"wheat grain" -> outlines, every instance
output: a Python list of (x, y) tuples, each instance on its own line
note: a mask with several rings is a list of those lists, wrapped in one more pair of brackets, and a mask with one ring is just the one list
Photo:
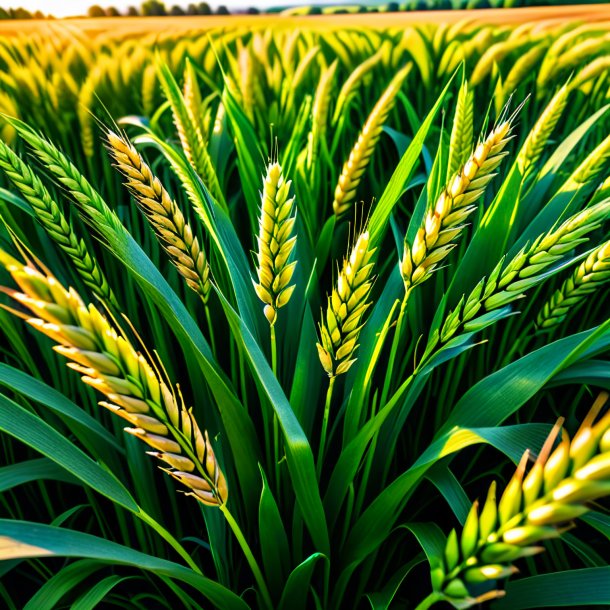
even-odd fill
[(577, 89), (589, 81), (594, 79), (603, 74), (607, 74), (610, 69), (610, 55), (604, 55), (596, 58), (585, 66), (579, 71), (571, 82), (570, 85), (572, 89)]
[(84, 241), (77, 237), (68, 220), (35, 173), (4, 143), (0, 141), (0, 165), (8, 177), (30, 204), (37, 218), (50, 236), (68, 256), (86, 285), (95, 294), (104, 302), (114, 307), (118, 306), (117, 302), (105, 276), (94, 257), (90, 254)]
[(527, 42), (523, 39), (518, 38), (514, 39), (509, 39), (495, 43), (486, 50), (478, 61), (469, 79), (469, 84), (474, 87), (481, 83), (491, 70), (494, 64), (498, 63), (509, 54), (524, 46)]
[(565, 280), (561, 286), (543, 306), (536, 319), (536, 324), (539, 328), (548, 329), (559, 325), (569, 313), (574, 312), (583, 301), (605, 284), (610, 281), (610, 241), (596, 248), (575, 270), (571, 276)]
[(440, 343), (446, 343), (460, 331), (475, 332), (486, 326), (489, 318), (485, 315), (477, 316), (482, 308), (489, 312), (505, 306), (521, 298), (525, 292), (538, 284), (547, 277), (549, 268), (558, 263), (570, 252), (587, 240), (587, 235), (601, 226), (610, 215), (610, 200), (605, 200), (574, 215), (557, 228), (538, 237), (530, 246), (526, 246), (507, 263), (503, 259), (498, 263), (487, 278), (483, 278), (467, 297), (463, 297), (458, 305), (445, 318), (440, 330), (435, 331), (429, 340), (423, 361), (425, 360)]
[(465, 81), (459, 91), (450, 139), (449, 152), (449, 159), (447, 175), (452, 176), (456, 175), (460, 169), (467, 161), (472, 149), (473, 133), (473, 123), (474, 103), (473, 93), (469, 88)]
[(153, 64), (149, 64), (144, 70), (142, 76), (141, 94), (142, 102), (142, 108), (145, 116), (151, 117), (155, 111), (157, 87), (157, 73), (156, 68)]
[(518, 167), (522, 175), (525, 176), (532, 170), (540, 157), (567, 104), (570, 90), (568, 84), (564, 84), (553, 97), (530, 131), (518, 154), (516, 161)]
[(24, 264), (0, 250), (0, 261), (22, 291), (4, 289), (5, 293), (30, 312), (24, 315), (30, 325), (56, 342), (55, 350), (70, 361), (68, 366), (81, 374), (83, 382), (102, 393), (106, 399), (99, 404), (125, 419), (133, 426), (124, 429), (155, 449), (151, 454), (170, 465), (165, 471), (190, 489), (188, 493), (206, 505), (219, 506), (227, 501), (227, 488), (225, 479), (215, 457), (207, 432), (202, 433), (191, 410), (186, 408), (180, 396), (162, 379), (157, 367), (135, 348), (92, 304), (86, 305), (74, 289), (66, 290), (50, 273), (42, 273), (30, 263)]
[(381, 49), (379, 51), (365, 60), (352, 71), (342, 86), (337, 97), (335, 109), (332, 121), (333, 125), (337, 123), (345, 108), (349, 107), (350, 102), (355, 96), (359, 86), (373, 69), (373, 68), (379, 64), (381, 57)]
[(524, 82), (535, 72), (535, 67), (546, 49), (546, 44), (539, 43), (517, 58), (508, 74), (502, 83), (501, 92), (495, 99), (496, 111), (500, 112), (509, 98), (517, 89)]
[[(170, 104), (175, 125), (186, 157), (190, 165), (199, 175), (213, 196), (226, 209), (226, 202), (218, 180), (217, 174), (202, 134), (199, 121), (197, 117), (198, 111), (186, 103), (184, 99), (178, 99), (174, 93), (171, 81), (173, 77), (169, 76), (161, 69), (158, 74), (167, 98)], [(189, 78), (189, 92), (191, 104), (195, 95), (196, 81), (196, 75), (191, 71)], [(188, 61), (186, 68), (187, 73), (194, 69)]]
[(330, 105), (332, 86), (334, 80), (334, 76), (338, 65), (338, 60), (335, 60), (331, 65), (322, 72), (314, 98), (312, 113), (312, 125), (311, 130), (308, 135), (307, 156), (306, 162), (308, 169), (316, 166), (318, 155), (319, 147), (326, 134), (328, 115)]

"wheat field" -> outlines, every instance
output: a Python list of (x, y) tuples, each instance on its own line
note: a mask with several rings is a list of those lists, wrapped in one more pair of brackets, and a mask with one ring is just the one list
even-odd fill
[(50, 22), (0, 30), (0, 605), (11, 610), (56, 608), (381, 609), (594, 607), (610, 604), (610, 412), (607, 405), (610, 386), (610, 18), (605, 7), (566, 7), (552, 14), (542, 9), (309, 17), (158, 18)]

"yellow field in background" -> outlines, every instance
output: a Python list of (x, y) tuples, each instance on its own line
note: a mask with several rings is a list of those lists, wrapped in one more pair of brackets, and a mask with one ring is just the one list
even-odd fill
[(569, 21), (602, 22), (610, 23), (610, 4), (602, 5), (522, 8), (510, 9), (483, 9), (464, 11), (417, 11), (387, 14), (328, 15), (318, 16), (246, 15), (223, 16), (131, 17), (45, 21), (0, 21), (0, 34), (6, 35), (42, 31), (52, 32), (60, 24), (69, 24), (93, 36), (110, 31), (123, 35), (128, 32), (135, 33), (174, 32), (217, 27), (263, 25), (274, 27), (291, 27), (303, 25), (332, 29), (336, 27), (398, 27), (415, 23), (452, 23), (466, 19), (482, 23), (508, 25), (536, 21), (547, 21), (554, 25)]

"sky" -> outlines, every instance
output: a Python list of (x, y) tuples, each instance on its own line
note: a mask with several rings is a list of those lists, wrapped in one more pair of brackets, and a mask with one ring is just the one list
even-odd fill
[[(15, 8), (22, 7), (32, 12), (39, 10), (45, 14), (52, 14), (58, 17), (70, 16), (86, 14), (87, 8), (93, 4), (98, 4), (103, 7), (114, 6), (121, 10), (131, 5), (139, 6), (142, 0), (4, 0), (0, 0), (0, 6), (7, 8), (11, 7)], [(277, 2), (260, 0), (207, 0), (212, 7), (222, 4), (230, 8), (238, 8), (246, 6), (269, 6), (275, 4), (282, 6), (300, 4), (310, 4), (308, 0), (282, 0)], [(191, 0), (165, 0), (165, 5), (170, 6), (176, 4), (186, 6)]]

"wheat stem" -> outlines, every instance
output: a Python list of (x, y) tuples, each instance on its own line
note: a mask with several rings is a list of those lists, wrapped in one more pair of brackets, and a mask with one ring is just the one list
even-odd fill
[(412, 287), (405, 292), (405, 293), (401, 302), (399, 313), (393, 338), (384, 381), (380, 402), (380, 404), (385, 404), (389, 393), (392, 381), (395, 378), (393, 374), (396, 358), (402, 335), (403, 328), (407, 305), (411, 293)]
[(320, 438), (320, 443), (318, 452), (317, 469), (317, 474), (319, 480), (320, 478), (322, 469), (322, 465), (326, 446), (326, 441), (328, 425), (330, 417), (330, 411), (335, 381), (336, 381), (336, 376), (330, 376), (329, 383), (327, 390)]
[(225, 503), (219, 507), (223, 514), (235, 536), (242, 550), (251, 569), (260, 590), (265, 606), (271, 610), (274, 608), (269, 591), (262, 573), (258, 564), (246, 539), (238, 524), (230, 512)]
[(415, 610), (427, 610), (433, 606), (437, 602), (443, 601), (443, 596), (436, 592), (432, 592), (418, 604)]
[(142, 510), (139, 510), (138, 517), (157, 532), (180, 556), (192, 570), (201, 575), (204, 574), (181, 544), (164, 528), (154, 519)]

